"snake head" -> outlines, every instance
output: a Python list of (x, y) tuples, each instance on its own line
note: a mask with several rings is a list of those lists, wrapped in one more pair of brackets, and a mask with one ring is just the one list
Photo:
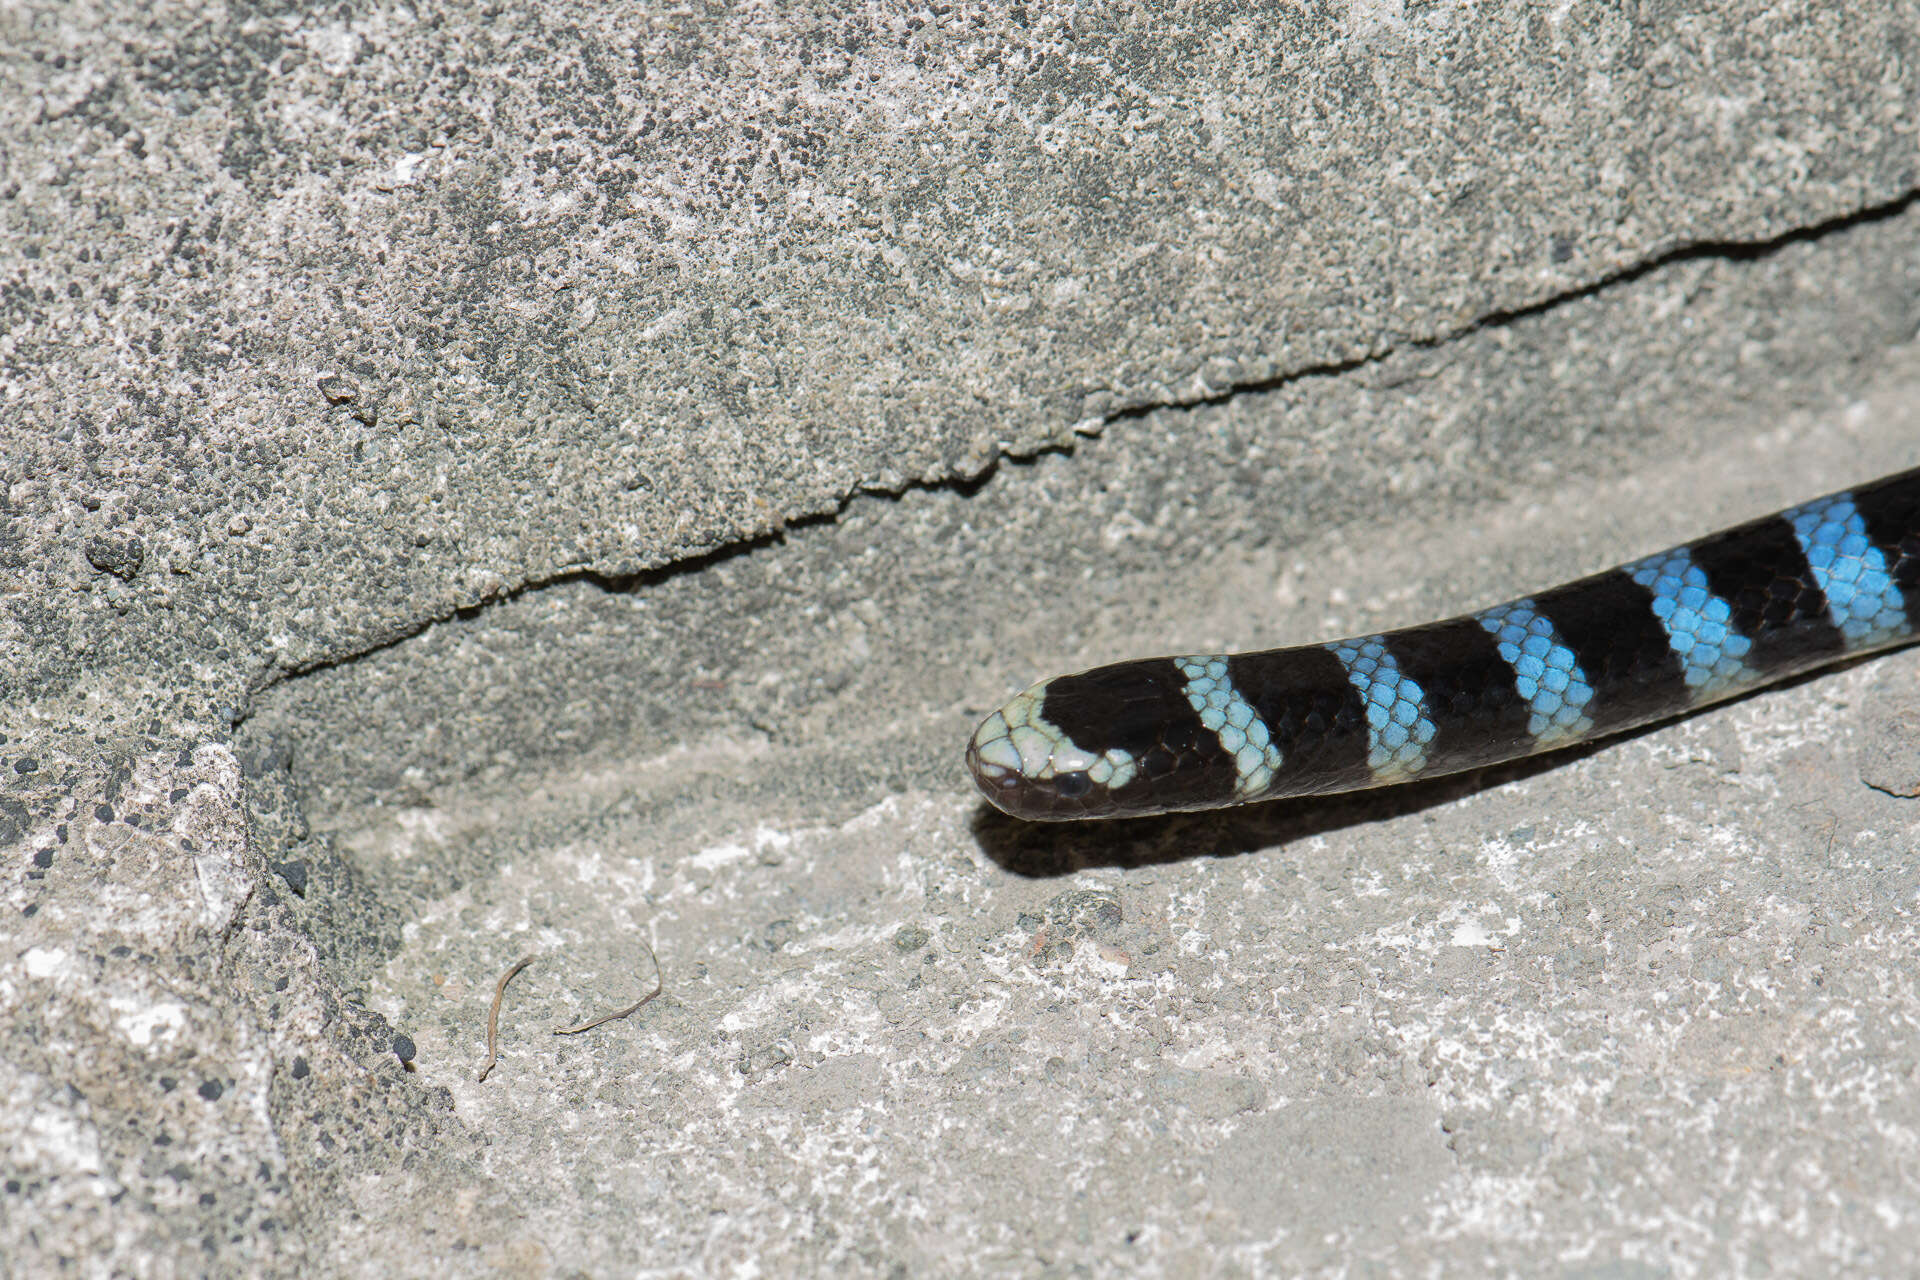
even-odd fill
[(1194, 709), (1192, 666), (1216, 659), (1155, 659), (1122, 663), (1045, 681), (1014, 697), (979, 726), (968, 747), (967, 761), (978, 785), (991, 803), (1011, 816), (1042, 821), (1125, 816), (1217, 807), (1243, 799), (1234, 759)]
[(1097, 751), (1082, 747), (1044, 714), (1050, 681), (1030, 688), (985, 719), (977, 729), (967, 748), (967, 764), (982, 792), (993, 805), (1009, 815), (1030, 820), (1062, 820), (1113, 813), (1117, 808), (1115, 793), (1136, 779), (1139, 766), (1128, 751), (1115, 747)]

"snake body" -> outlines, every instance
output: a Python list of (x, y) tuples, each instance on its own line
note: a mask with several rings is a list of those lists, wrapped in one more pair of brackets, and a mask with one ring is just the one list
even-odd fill
[(1324, 644), (1229, 655), (1189, 655), (1129, 661), (1040, 682), (982, 722), (967, 750), (968, 765), (986, 798), (1007, 814), (1031, 820), (1065, 820), (1219, 808), (1281, 797), (1352, 790), (1467, 770), (1593, 739), (1688, 711), (1819, 666), (1920, 639), (1920, 468), (1788, 509), (1592, 576), (1451, 620)]

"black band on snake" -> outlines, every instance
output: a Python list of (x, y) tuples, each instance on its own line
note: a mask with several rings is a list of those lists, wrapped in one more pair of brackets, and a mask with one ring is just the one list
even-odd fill
[(1189, 655), (1124, 662), (1038, 683), (984, 720), (967, 748), (968, 765), (986, 798), (1009, 815), (1034, 820), (1064, 820), (1218, 808), (1281, 797), (1351, 790), (1482, 767), (1667, 718), (1843, 658), (1909, 643), (1920, 635), (1920, 469), (1819, 499), (1593, 576), (1452, 620), (1320, 645), (1232, 655)]

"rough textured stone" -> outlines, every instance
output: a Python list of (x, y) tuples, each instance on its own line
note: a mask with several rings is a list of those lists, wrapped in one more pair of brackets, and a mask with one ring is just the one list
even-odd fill
[[(1310, 6), (795, 8), (26, 5), (0, 16), (0, 598), (0, 1270), (29, 1274), (1059, 1273), (1538, 1270), (1544, 1257), (1672, 1272), (1899, 1270), (1911, 1253), (1919, 823), (1899, 741), (1920, 663), (1898, 654), (1591, 751), (1469, 779), (1203, 818), (1028, 831), (979, 809), (958, 758), (974, 717), (1035, 676), (1135, 653), (1325, 640), (1485, 604), (1918, 459), (1920, 293), (1913, 6), (1572, 7)], [(659, 954), (665, 993), (621, 1023), (548, 1034), (645, 994), (654, 976), (639, 937)], [(477, 1084), (494, 982), (526, 954), (500, 1014), (500, 1063)]]

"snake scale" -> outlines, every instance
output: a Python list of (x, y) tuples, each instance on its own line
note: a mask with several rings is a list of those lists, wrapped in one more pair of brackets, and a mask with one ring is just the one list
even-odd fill
[(1123, 662), (1044, 681), (1018, 695), (980, 724), (967, 750), (968, 765), (986, 798), (1009, 815), (1032, 820), (1066, 820), (1212, 809), (1277, 798), (1352, 790), (1462, 771), (1562, 747), (1665, 719), (1829, 663), (1920, 639), (1920, 468), (1788, 509), (1592, 576), (1451, 620), (1323, 644), (1228, 655), (1188, 655)]

